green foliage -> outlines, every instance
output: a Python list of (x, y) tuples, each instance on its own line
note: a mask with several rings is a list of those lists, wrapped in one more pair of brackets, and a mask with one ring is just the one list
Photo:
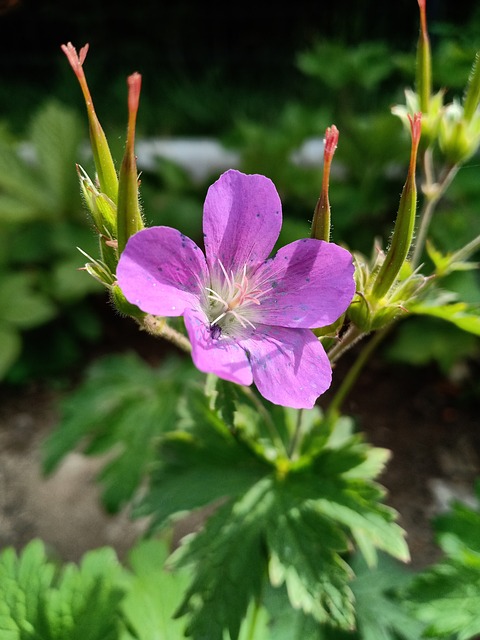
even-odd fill
[(120, 620), (117, 609), (123, 593), (120, 583), (121, 568), (113, 551), (107, 548), (93, 551), (85, 555), (79, 567), (70, 563), (60, 568), (47, 558), (43, 544), (39, 541), (33, 541), (25, 549), (19, 558), (11, 547), (3, 551), (0, 557), (0, 630), (5, 640), (63, 640), (67, 638), (74, 640), (117, 640), (120, 626)]
[(341, 424), (341, 433), (323, 434), (321, 418), (316, 411), (307, 412), (306, 429), (309, 436), (304, 442), (301, 454), (289, 459), (282, 443), (291, 423), (281, 407), (269, 415), (249, 397), (222, 383), (206, 398), (201, 390), (191, 389), (181, 408), (181, 420), (176, 431), (166, 433), (159, 443), (159, 456), (149, 489), (136, 511), (136, 515), (151, 515), (153, 528), (162, 527), (190, 510), (210, 506), (216, 508), (199, 533), (185, 539), (173, 558), (174, 566), (194, 566), (193, 577), (178, 614), (188, 614), (188, 630), (196, 637), (222, 638), (223, 630), (228, 629), (232, 640), (236, 639), (250, 602), (259, 598), (265, 575), (275, 587), (285, 583), (291, 605), (320, 622), (326, 622), (347, 629), (355, 625), (351, 580), (353, 575), (343, 556), (351, 544), (356, 544), (370, 565), (375, 563), (377, 547), (403, 560), (409, 557), (402, 530), (394, 522), (395, 512), (380, 503), (384, 491), (372, 481), (382, 468), (385, 457), (365, 444)]
[(112, 457), (102, 470), (99, 479), (104, 486), (102, 498), (108, 510), (117, 511), (132, 497), (155, 460), (156, 442), (161, 434), (174, 428), (178, 398), (186, 383), (196, 373), (184, 362), (175, 359), (164, 363), (160, 369), (153, 369), (132, 353), (114, 355), (98, 361), (92, 366), (84, 383), (71, 395), (66, 398), (61, 407), (62, 418), (57, 429), (51, 433), (44, 444), (44, 470), (50, 474), (68, 452), (79, 445), (89, 456), (112, 450)]
[(30, 146), (25, 148), (23, 157), (19, 154), (13, 143), (1, 143), (0, 148), (0, 220), (16, 224), (40, 219), (45, 220), (60, 219), (78, 209), (79, 195), (74, 163), (78, 160), (80, 144), (83, 140), (84, 132), (75, 114), (59, 104), (51, 102), (45, 104), (33, 118), (28, 136)]
[(125, 620), (126, 629), (119, 640), (179, 640), (184, 637), (185, 621), (174, 618), (175, 611), (180, 603), (186, 588), (189, 577), (185, 570), (173, 572), (166, 570), (164, 566), (168, 556), (168, 548), (164, 542), (157, 540), (147, 540), (139, 543), (130, 551), (128, 558), (128, 591), (121, 604), (121, 610)]
[(388, 43), (384, 41), (373, 41), (361, 43), (354, 47), (348, 47), (342, 42), (326, 39), (322, 39), (314, 44), (310, 50), (300, 53), (297, 58), (297, 63), (302, 72), (320, 81), (324, 87), (335, 94), (337, 102), (335, 111), (365, 106), (362, 100), (370, 99), (372, 94), (379, 96), (382, 83), (387, 80), (391, 80), (393, 72), (396, 68), (395, 59)]
[[(59, 638), (142, 640), (191, 637), (195, 640), (320, 640), (324, 639), (413, 640), (421, 636), (467, 640), (480, 632), (480, 515), (461, 505), (435, 523), (446, 559), (411, 579), (380, 551), (405, 562), (409, 552), (394, 511), (383, 504), (385, 492), (377, 482), (389, 453), (366, 444), (347, 418), (323, 417), (318, 410), (297, 412), (264, 404), (251, 390), (210, 379), (202, 390), (189, 362), (169, 360), (155, 370), (130, 353), (95, 362), (86, 379), (62, 404), (62, 422), (45, 444), (44, 469), (50, 474), (69, 451), (77, 448), (89, 455), (109, 454), (100, 476), (106, 509), (116, 511), (130, 501), (135, 515), (150, 518), (150, 533), (163, 531), (185, 515), (196, 511), (204, 526), (186, 537), (171, 557), (165, 544), (152, 540), (139, 544), (129, 555), (129, 569), (123, 569), (110, 549), (88, 553), (79, 566), (53, 564), (38, 541), (28, 546), (19, 558), (10, 548), (0, 557), (0, 627), (7, 640), (55, 640)], [(393, 79), (402, 62), (386, 43), (372, 42), (353, 49), (325, 40), (298, 58), (300, 68), (330, 100), (320, 108), (290, 101), (264, 125), (242, 117), (227, 140), (241, 150), (243, 170), (267, 173), (276, 183), (290, 216), (283, 235), (308, 235), (305, 207), (311, 212), (321, 184), (317, 170), (298, 166), (296, 154), (306, 139), (322, 135), (333, 113), (341, 132), (338, 161), (343, 172), (331, 179), (335, 240), (362, 246), (375, 218), (378, 233), (390, 228), (405, 159), (405, 139), (398, 120), (371, 110), (394, 102)], [(78, 274), (70, 249), (79, 244), (88, 251), (93, 238), (78, 214), (80, 209), (74, 167), (83, 135), (72, 112), (50, 103), (34, 118), (29, 136), (33, 158), (25, 159), (9, 142), (0, 143), (0, 298), (9, 302), (0, 309), (0, 377), (7, 375), (21, 355), (26, 332), (65, 316), (60, 307), (73, 309), (72, 326), (95, 339), (95, 326), (74, 306), (90, 293), (92, 280)], [(460, 238), (468, 242), (478, 223), (475, 205), (464, 218), (454, 212), (469, 205), (455, 192), (432, 234), (441, 251), (429, 248), (435, 275), (455, 296), (441, 292), (435, 281), (424, 296), (411, 296), (408, 312), (424, 317), (401, 326), (390, 355), (420, 365), (435, 358), (447, 372), (459, 356), (471, 356), (480, 333), (475, 263), (458, 258)], [(188, 235), (200, 236), (197, 193), (185, 174), (167, 162), (160, 162), (150, 197), (162, 213), (146, 213), (149, 222), (180, 224)], [(188, 116), (195, 129), (231, 121), (232, 114), (221, 105), (214, 73), (203, 86), (175, 85), (170, 93), (174, 107), (189, 104)], [(479, 182), (471, 171), (469, 200), (477, 200)], [(45, 341), (54, 358), (56, 344)]]
[[(405, 599), (414, 615), (427, 625), (423, 636), (437, 639), (454, 637), (458, 640), (467, 640), (478, 637), (480, 633), (480, 510), (471, 508), (456, 502), (452, 507), (451, 513), (438, 517), (434, 523), (439, 543), (445, 554), (445, 558), (436, 564), (417, 575), (399, 596)], [(477, 499), (480, 499), (480, 484), (477, 484)]]
[(437, 319), (419, 318), (410, 318), (396, 329), (395, 338), (385, 351), (386, 356), (390, 361), (415, 366), (424, 366), (433, 363), (437, 365), (444, 374), (448, 374), (457, 363), (462, 360), (473, 358), (478, 351), (478, 343), (470, 333), (458, 330), (449, 324)]
[(360, 556), (353, 557), (352, 564), (356, 577), (352, 584), (352, 589), (355, 596), (355, 604), (358, 628), (357, 636), (362, 640), (396, 640), (400, 638), (404, 640), (418, 640), (422, 633), (424, 626), (419, 620), (412, 616), (401, 600), (396, 597), (396, 593), (411, 581), (411, 573), (387, 556), (381, 554), (377, 568), (369, 568)]
[[(96, 284), (78, 270), (81, 265), (80, 255), (75, 259), (74, 250), (79, 244), (91, 248), (94, 238), (84, 220), (74, 164), (79, 157), (83, 131), (75, 115), (63, 106), (52, 102), (44, 105), (32, 120), (28, 138), (29, 146), (21, 153), (17, 145), (10, 141), (0, 142), (0, 299), (9, 303), (3, 304), (0, 314), (0, 338), (5, 347), (0, 349), (0, 379), (7, 376), (14, 365), (18, 364), (14, 378), (22, 378), (20, 359), (28, 359), (28, 349), (21, 350), (26, 337), (32, 330), (49, 324), (58, 317), (68, 318), (69, 310), (86, 315), (74, 308), (90, 294), (99, 290)], [(50, 337), (50, 363), (55, 360), (56, 351), (61, 354), (63, 347), (54, 331)], [(67, 320), (70, 331), (80, 339), (85, 337), (73, 321)], [(98, 328), (93, 330), (92, 337), (98, 336)]]

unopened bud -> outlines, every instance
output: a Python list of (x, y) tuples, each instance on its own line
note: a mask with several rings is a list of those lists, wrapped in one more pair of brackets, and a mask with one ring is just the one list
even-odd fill
[(324, 143), (324, 151), (323, 174), (321, 193), (314, 212), (311, 233), (311, 237), (320, 240), (324, 240), (328, 242), (330, 239), (331, 215), (331, 211), (329, 199), (329, 184), (331, 164), (338, 144), (339, 132), (335, 125), (327, 128)]
[(429, 110), (429, 105), (432, 87), (431, 74), (431, 51), (426, 18), (426, 0), (418, 0), (420, 12), (420, 30), (417, 48), (416, 86), (420, 101), (420, 110), (426, 114)]
[(116, 206), (108, 196), (100, 192), (83, 168), (77, 164), (77, 171), (79, 178), (82, 193), (85, 203), (89, 210), (96, 228), (99, 234), (107, 235), (111, 238), (116, 238)]
[(134, 148), (135, 140), (136, 117), (138, 112), (141, 83), (141, 74), (133, 73), (127, 80), (129, 89), (128, 100), (128, 109), (129, 113), (127, 135), (127, 140), (125, 152), (120, 170), (117, 213), (118, 248), (119, 256), (124, 249), (129, 237), (144, 227), (139, 203), (137, 167)]
[(117, 199), (118, 185), (118, 180), (115, 168), (106, 137), (101, 126), (94, 109), (93, 103), (85, 76), (83, 66), (88, 50), (88, 44), (83, 47), (78, 55), (75, 48), (70, 42), (66, 45), (61, 46), (79, 82), (85, 101), (89, 123), (91, 145), (97, 174), (101, 192), (102, 192), (116, 204)]
[(374, 283), (372, 293), (375, 298), (380, 299), (386, 295), (395, 281), (408, 255), (413, 238), (417, 199), (417, 194), (415, 174), (417, 154), (421, 133), (421, 114), (419, 113), (410, 118), (412, 141), (409, 169), (406, 181), (401, 196), (396, 220), (390, 246), (384, 261), (379, 270)]
[(469, 121), (464, 118), (464, 110), (458, 101), (454, 101), (445, 107), (442, 119), (440, 124), (439, 139), (439, 145), (442, 152), (451, 165), (459, 164), (463, 163), (471, 157), (478, 149), (480, 142), (480, 113), (475, 113)]
[(464, 102), (464, 118), (469, 124), (477, 111), (480, 101), (480, 53), (477, 52), (468, 82)]

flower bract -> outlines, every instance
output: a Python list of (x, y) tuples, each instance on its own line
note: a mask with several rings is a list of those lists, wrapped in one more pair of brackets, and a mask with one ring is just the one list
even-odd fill
[(117, 281), (127, 300), (149, 314), (166, 317), (183, 316), (192, 347), (192, 359), (199, 370), (242, 385), (255, 384), (259, 392), (272, 403), (297, 408), (310, 408), (331, 383), (331, 366), (323, 347), (311, 329), (332, 324), (345, 312), (355, 292), (352, 258), (349, 252), (335, 244), (309, 238), (298, 240), (281, 248), (273, 257), (269, 257), (279, 236), (282, 222), (281, 202), (273, 182), (262, 175), (247, 175), (235, 170), (228, 170), (208, 190), (204, 206), (203, 228), (205, 253), (189, 238), (174, 228), (159, 226), (143, 229), (129, 239), (118, 264)]

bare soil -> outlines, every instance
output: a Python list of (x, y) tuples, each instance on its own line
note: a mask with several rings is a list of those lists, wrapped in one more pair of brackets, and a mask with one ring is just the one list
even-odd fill
[[(399, 512), (399, 522), (406, 529), (414, 567), (423, 567), (441, 555), (434, 541), (431, 519), (446, 508), (452, 498), (473, 502), (473, 483), (480, 474), (480, 440), (478, 366), (470, 362), (457, 383), (445, 378), (435, 367), (421, 368), (393, 366), (376, 355), (365, 370), (344, 407), (344, 412), (354, 417), (369, 443), (392, 450), (392, 457), (380, 481), (387, 490), (386, 502)], [(44, 439), (57, 423), (59, 393), (46, 384), (37, 383), (18, 390), (4, 388), (0, 390), (0, 548), (11, 545), (20, 550), (32, 538), (41, 537), (52, 551), (65, 560), (78, 560), (85, 551), (106, 544), (115, 546), (121, 558), (142, 530), (142, 522), (129, 522), (127, 512), (111, 517), (101, 507), (95, 477), (103, 460), (88, 458), (76, 452), (71, 453), (53, 476), (44, 479), (41, 472), (41, 446)], [(129, 320), (115, 319), (106, 336), (102, 351), (118, 350), (121, 344), (135, 345), (140, 354), (154, 360), (162, 355), (162, 346), (156, 352), (151, 339), (139, 333)], [(340, 380), (348, 359), (335, 372), (334, 380)]]

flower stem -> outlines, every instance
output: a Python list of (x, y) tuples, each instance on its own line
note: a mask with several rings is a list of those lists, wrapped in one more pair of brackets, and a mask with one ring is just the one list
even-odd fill
[(351, 390), (364, 366), (378, 345), (386, 336), (393, 325), (393, 323), (378, 331), (377, 331), (363, 348), (342, 382), (329, 405), (325, 415), (325, 421), (328, 425), (333, 418), (337, 415), (346, 397)]
[(480, 234), (472, 240), (463, 247), (454, 253), (451, 257), (451, 263), (459, 262), (467, 259), (480, 248)]
[(303, 413), (303, 409), (299, 409), (297, 415), (297, 419), (294, 433), (290, 442), (288, 450), (288, 456), (291, 460), (296, 450), (300, 439)]
[(163, 338), (174, 344), (179, 348), (187, 353), (191, 354), (191, 345), (188, 339), (183, 335), (168, 325), (166, 319), (147, 314), (140, 322), (141, 326), (149, 333), (154, 336)]
[(285, 445), (269, 412), (257, 396), (252, 390), (251, 387), (241, 386), (239, 387), (243, 392), (252, 402), (263, 419), (266, 427), (269, 432), (273, 444), (275, 445), (276, 451), (280, 453), (282, 450), (288, 457), (288, 452), (286, 449)]
[(351, 324), (339, 342), (332, 347), (328, 352), (329, 361), (333, 364), (347, 351), (359, 340), (366, 335), (363, 331), (353, 324)]
[(446, 169), (443, 177), (439, 183), (434, 184), (433, 179), (430, 154), (426, 153), (424, 159), (424, 168), (425, 182), (423, 190), (425, 194), (425, 202), (420, 217), (420, 221), (411, 262), (413, 268), (415, 269), (419, 264), (424, 248), (429, 227), (436, 207), (439, 201), (453, 180), (460, 166), (456, 164)]
[(253, 613), (250, 618), (249, 627), (245, 636), (245, 640), (255, 640), (255, 630), (259, 612), (260, 610), (260, 599), (255, 597), (254, 604), (254, 608)]

